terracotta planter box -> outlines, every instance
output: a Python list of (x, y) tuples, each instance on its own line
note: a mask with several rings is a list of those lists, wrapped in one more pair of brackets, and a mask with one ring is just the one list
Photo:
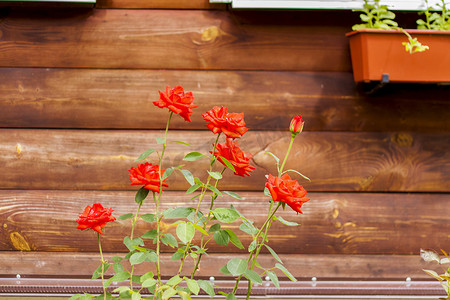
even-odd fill
[(410, 54), (406, 52), (402, 42), (406, 42), (407, 38), (405, 34), (396, 30), (365, 29), (356, 31), (345, 34), (349, 39), (354, 78), (355, 82), (359, 82), (382, 81), (383, 75), (390, 82), (418, 82), (431, 83), (450, 82), (450, 31), (418, 30), (407, 30), (412, 36), (417, 38), (423, 45), (427, 45), (430, 49), (424, 52)]

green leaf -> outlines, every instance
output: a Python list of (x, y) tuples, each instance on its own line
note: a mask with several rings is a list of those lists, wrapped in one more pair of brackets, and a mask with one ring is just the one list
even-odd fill
[(247, 269), (247, 261), (243, 259), (236, 258), (232, 258), (227, 264), (227, 268), (233, 276), (237, 276), (243, 274)]
[(171, 258), (172, 261), (176, 261), (182, 258), (183, 258), (184, 254), (183, 252), (178, 252), (178, 251), (174, 253)]
[(283, 174), (289, 172), (293, 172), (299, 175), (305, 179), (309, 181), (311, 181), (310, 178), (309, 178), (301, 173), (295, 170), (291, 169), (284, 171)]
[(156, 137), (156, 140), (157, 144), (164, 144), (165, 143), (165, 139), (160, 137)]
[(156, 262), (157, 260), (157, 254), (154, 252), (148, 252), (146, 256), (147, 256), (146, 259), (148, 261), (152, 262)]
[(218, 245), (228, 245), (229, 241), (229, 236), (227, 232), (223, 230), (221, 230), (214, 233), (214, 239)]
[(129, 219), (133, 217), (133, 214), (132, 213), (129, 213), (119, 216), (119, 218), (117, 219), (121, 220), (125, 220)]
[(141, 298), (141, 296), (139, 292), (133, 292), (132, 295), (131, 299), (134, 300), (140, 300)]
[(212, 225), (208, 231), (209, 232), (216, 232), (220, 230), (221, 226), (218, 222), (217, 224)]
[(199, 295), (198, 294), (200, 290), (199, 284), (194, 280), (192, 279), (187, 279), (186, 282), (187, 282), (187, 286), (191, 292), (195, 294), (195, 295)]
[(234, 209), (222, 208), (217, 208), (212, 211), (216, 219), (221, 222), (226, 223), (230, 223), (235, 221), (240, 217), (238, 211), (237, 213)]
[(230, 241), (239, 249), (244, 249), (244, 247), (243, 245), (236, 234), (231, 230), (229, 229), (224, 229), (227, 233), (229, 236)]
[(230, 293), (228, 295), (227, 293), (226, 300), (237, 300), (236, 296), (234, 294)]
[(196, 185), (192, 185), (186, 192), (186, 194), (188, 194), (192, 193), (202, 186), (203, 185), (198, 184), (194, 184)]
[(96, 279), (100, 277), (102, 273), (102, 267), (103, 269), (103, 273), (105, 273), (108, 269), (111, 264), (104, 262), (106, 263), (102, 263), (94, 272), (91, 279)]
[(130, 277), (130, 273), (126, 271), (122, 271), (122, 272), (115, 274), (110, 280), (113, 282), (121, 282), (129, 279)]
[(140, 217), (146, 222), (151, 223), (156, 222), (156, 215), (152, 214), (145, 214)]
[(139, 264), (145, 261), (146, 257), (146, 253), (144, 252), (137, 252), (132, 255), (129, 260), (131, 265), (134, 265)]
[(157, 236), (157, 230), (151, 230), (145, 233), (141, 236), (144, 239), (155, 239)]
[(275, 267), (276, 267), (280, 270), (292, 281), (296, 282), (297, 280), (284, 266), (278, 263), (276, 263)]
[(178, 246), (178, 242), (175, 237), (171, 234), (170, 233), (166, 233), (161, 237), (161, 241), (163, 244), (171, 246), (173, 248), (179, 247)]
[(222, 193), (215, 187), (209, 184), (208, 184), (207, 188), (213, 192), (214, 193), (220, 196), (222, 196)]
[(207, 156), (205, 156), (205, 155), (199, 152), (191, 152), (187, 154), (186, 155), (183, 159), (183, 160), (188, 161), (195, 161), (200, 159)]
[(254, 235), (257, 234), (258, 230), (258, 229), (254, 227), (251, 223), (247, 221), (243, 221), (243, 222), (240, 226), (240, 230), (250, 235)]
[(176, 143), (184, 145), (185, 145), (190, 147), (193, 146), (185, 142), (181, 141), (172, 141), (169, 143)]
[(146, 273), (141, 276), (140, 277), (140, 283), (142, 283), (146, 280), (152, 278), (153, 278), (154, 275), (153, 272), (148, 272)]
[(278, 262), (282, 264), (283, 263), (277, 254), (272, 248), (265, 244), (264, 245), (269, 251), (272, 255)]
[(207, 293), (211, 298), (215, 296), (214, 288), (211, 282), (203, 280), (198, 280), (198, 283), (201, 289)]
[(270, 152), (265, 152), (264, 154), (270, 155), (271, 156), (276, 160), (276, 164), (278, 165), (280, 161), (280, 159), (274, 154)]
[(208, 236), (208, 234), (201, 226), (197, 224), (193, 224), (194, 227), (204, 235)]
[(232, 197), (239, 200), (242, 200), (242, 197), (238, 194), (234, 192), (230, 191), (223, 191), (223, 193)]
[(168, 280), (166, 284), (170, 286), (174, 286), (179, 284), (182, 280), (179, 275), (176, 275), (174, 276)]
[(257, 245), (256, 240), (253, 240), (249, 246), (248, 248), (248, 252), (250, 252), (254, 250), (255, 250)]
[(277, 276), (274, 272), (267, 270), (266, 272), (270, 279), (277, 288), (280, 288), (279, 281)]
[(113, 293), (123, 293), (129, 291), (130, 291), (130, 287), (128, 286), (121, 286), (119, 287), (114, 290), (113, 289)]
[(147, 196), (149, 192), (149, 190), (144, 188), (145, 187), (141, 187), (137, 192), (135, 198), (135, 200), (137, 204), (141, 204), (145, 199)]
[(138, 237), (137, 237), (132, 240), (127, 236), (126, 235), (123, 242), (126, 247), (131, 251), (135, 250), (135, 247), (138, 246), (144, 246), (144, 243), (142, 239)]
[(173, 208), (170, 208), (166, 209), (163, 213), (165, 218), (170, 219), (174, 219), (185, 218), (191, 214), (191, 213), (196, 210), (194, 208), (182, 207), (177, 207)]
[(247, 269), (244, 273), (244, 275), (248, 280), (253, 282), (254, 283), (258, 284), (262, 284), (262, 280), (259, 274), (256, 272), (252, 270)]
[(112, 258), (113, 262), (118, 263), (122, 261), (123, 260), (122, 257), (117, 256), (113, 256)]
[(173, 172), (176, 168), (177, 167), (171, 167), (167, 168), (164, 172), (163, 177), (162, 175), (162, 180), (163, 180), (169, 177)]
[(222, 179), (223, 176), (222, 175), (220, 172), (213, 172), (207, 171), (210, 176), (215, 179), (218, 180)]
[(153, 153), (156, 150), (152, 149), (149, 149), (145, 151), (134, 161), (139, 161), (143, 160)]
[(192, 223), (188, 223), (182, 222), (184, 223), (181, 223), (177, 226), (176, 233), (179, 239), (185, 244), (192, 240), (195, 234), (195, 229)]
[(231, 275), (231, 272), (228, 270), (227, 265), (225, 265), (219, 270), (225, 275)]
[(279, 221), (283, 224), (287, 226), (299, 226), (299, 224), (295, 222), (292, 222), (285, 220), (280, 216), (274, 218)]
[(188, 170), (180, 170), (180, 171), (183, 175), (186, 180), (191, 186), (195, 184), (194, 177), (190, 171)]
[(222, 156), (219, 156), (219, 157), (224, 164), (231, 170), (236, 173), (235, 168), (231, 162), (229, 160)]
[(150, 279), (146, 279), (142, 284), (142, 287), (147, 288), (149, 288), (156, 285), (157, 281), (153, 278), (148, 278)]

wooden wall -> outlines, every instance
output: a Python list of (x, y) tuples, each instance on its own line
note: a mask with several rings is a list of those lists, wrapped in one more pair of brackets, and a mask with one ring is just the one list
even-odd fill
[[(115, 209), (117, 215), (129, 212), (136, 188), (129, 185), (128, 170), (142, 151), (153, 146), (165, 125), (167, 111), (156, 108), (151, 102), (158, 99), (158, 90), (180, 84), (193, 93), (197, 105), (190, 124), (176, 117), (172, 138), (186, 141), (206, 152), (213, 138), (200, 115), (215, 105), (228, 106), (231, 112), (244, 112), (249, 131), (239, 144), (254, 155), (255, 174), (245, 180), (228, 175), (221, 188), (240, 191), (245, 200), (222, 199), (262, 222), (266, 205), (261, 201), (266, 172), (273, 170), (272, 159), (263, 153), (270, 150), (282, 157), (289, 141), (287, 128), (293, 115), (302, 114), (306, 122), (304, 132), (297, 138), (288, 164), (312, 178), (312, 182), (302, 181), (312, 200), (304, 205), (304, 215), (297, 215), (288, 209), (282, 214), (285, 218), (303, 224), (299, 229), (274, 225), (270, 239), (272, 247), (281, 254), (288, 268), (298, 277), (358, 278), (371, 279), (427, 278), (418, 254), (421, 247), (450, 250), (448, 225), (450, 220), (449, 194), (450, 190), (450, 87), (442, 85), (390, 85), (371, 98), (360, 93), (353, 82), (346, 33), (357, 20), (355, 13), (344, 11), (232, 11), (225, 6), (209, 4), (207, 0), (99, 0), (96, 9), (0, 8), (0, 275), (23, 274), (38, 275), (87, 276), (95, 269), (98, 259), (95, 235), (75, 229), (77, 214), (87, 205), (98, 201)], [(104, 237), (104, 250), (110, 255), (124, 250), (120, 237), (130, 229), (126, 221), (113, 223)], [(224, 265), (234, 247), (213, 246), (208, 261), (220, 262), (201, 269), (200, 276), (219, 275), (217, 265)], [(165, 207), (186, 202), (182, 191), (187, 186), (179, 176), (171, 179)], [(172, 146), (168, 153), (171, 163), (176, 164), (187, 150), (182, 146)], [(170, 248), (167, 252), (167, 274), (176, 266), (168, 260)], [(273, 263), (271, 256), (263, 255), (262, 263)], [(151, 212), (153, 207), (145, 206), (143, 212)], [(149, 230), (140, 223), (139, 232)], [(169, 232), (175, 228), (166, 223)]]

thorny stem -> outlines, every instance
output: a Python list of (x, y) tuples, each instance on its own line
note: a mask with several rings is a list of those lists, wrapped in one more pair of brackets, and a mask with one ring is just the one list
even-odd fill
[[(276, 208), (272, 211), (271, 212), (273, 205), (274, 202), (272, 200), (270, 206), (269, 210), (268, 217), (264, 223), (259, 230), (254, 239), (254, 240), (258, 241), (259, 238), (264, 228), (266, 228), (264, 233), (262, 237), (262, 242), (258, 247), (254, 257), (253, 256), (253, 254), (255, 250), (255, 248), (251, 251), (247, 260), (247, 263), (249, 263), (253, 257), (253, 259), (252, 265), (250, 269), (253, 269), (256, 263), (256, 259), (267, 237), (268, 229), (269, 229), (272, 222), (273, 217), (280, 206), (281, 206), (282, 202), (279, 202)], [(238, 287), (238, 285), (243, 275), (240, 275), (236, 281), (232, 294), (233, 292), (233, 295), (236, 291)]]
[(165, 130), (163, 148), (161, 154), (159, 158), (159, 174), (160, 186), (158, 196), (155, 201), (156, 210), (157, 226), (157, 238), (156, 253), (157, 257), (156, 266), (156, 270), (159, 284), (162, 284), (161, 280), (160, 263), (160, 224), (161, 220), (159, 208), (162, 191), (163, 180), (161, 170), (162, 172), (162, 164), (165, 151), (167, 143), (167, 135), (169, 127), (170, 121), (173, 115), (171, 110), (169, 116), (166, 126)]
[(105, 269), (104, 271), (105, 262), (103, 256), (102, 248), (101, 246), (100, 233), (97, 232), (98, 241), (99, 249), (101, 260), (102, 265), (101, 276), (103, 291), (104, 296), (104, 300), (106, 300), (107, 295), (106, 292), (106, 288), (104, 282), (104, 275)]
[[(204, 223), (203, 225), (203, 229), (205, 230), (209, 221), (210, 221), (212, 212), (211, 212), (213, 208), (214, 204), (214, 200), (216, 199), (217, 195), (214, 193), (213, 193), (207, 218), (206, 218)], [(193, 279), (195, 275), (195, 274), (198, 269), (203, 253), (200, 253), (197, 259), (196, 264), (191, 275), (191, 279)], [(204, 245), (204, 237), (202, 234), (200, 245), (200, 249), (204, 249), (205, 245), (206, 247), (206, 242)], [(226, 168), (225, 166), (224, 168), (221, 172), (222, 175), (225, 172)], [(219, 180), (216, 180), (215, 187), (217, 187), (218, 181)]]
[(280, 169), (279, 172), (278, 176), (282, 176), (281, 175), (289, 154), (291, 150), (295, 137), (291, 137), (290, 143), (286, 154)]
[[(208, 175), (206, 183), (206, 184), (203, 185), (202, 189), (194, 216), (194, 222), (196, 225), (197, 221), (197, 217), (199, 210), (201, 204), (205, 195), (210, 182), (212, 177), (209, 173)], [(188, 241), (183, 255), (179, 269), (177, 274), (180, 275), (190, 248), (191, 242), (192, 241)], [(210, 170), (208, 171), (212, 172), (213, 166), (216, 159), (214, 154), (216, 150), (216, 147), (218, 143), (220, 135), (220, 133), (219, 133), (214, 143), (210, 161)], [(214, 187), (218, 186), (217, 185), (218, 181), (217, 179)], [(212, 196), (214, 200), (214, 192)]]
[[(134, 238), (134, 232), (135, 226), (137, 222), (140, 210), (144, 201), (143, 200), (140, 204), (139, 202), (139, 206), (135, 215), (133, 218), (131, 231), (130, 238), (131, 242)], [(132, 278), (134, 271), (134, 266), (133, 264), (131, 270), (130, 274), (130, 278)], [(130, 288), (132, 291), (133, 287), (133, 282), (134, 281), (130, 280)]]

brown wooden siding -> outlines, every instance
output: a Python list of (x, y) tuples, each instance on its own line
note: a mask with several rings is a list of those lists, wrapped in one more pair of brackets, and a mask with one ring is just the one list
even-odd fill
[[(450, 249), (447, 226), (450, 220), (450, 154), (450, 86), (400, 84), (386, 87), (373, 97), (360, 93), (352, 80), (348, 43), (344, 35), (359, 18), (354, 13), (346, 11), (233, 11), (222, 4), (213, 5), (204, 0), (149, 1), (145, 0), (99, 0), (96, 9), (0, 8), (0, 275), (88, 276), (97, 267), (96, 240), (93, 233), (75, 230), (77, 213), (88, 204), (100, 201), (120, 214), (127, 212), (136, 188), (129, 185), (127, 171), (141, 152), (156, 145), (154, 141), (164, 127), (167, 111), (157, 108), (151, 103), (166, 86), (180, 84), (193, 93), (198, 107), (192, 116), (192, 124), (175, 117), (171, 139), (188, 141), (198, 149), (208, 152), (213, 136), (205, 127), (201, 114), (215, 105), (228, 106), (230, 111), (244, 112), (249, 131), (240, 142), (241, 147), (253, 154), (254, 175), (244, 179), (228, 176), (221, 188), (239, 191), (245, 200), (220, 199), (262, 223), (265, 198), (262, 192), (266, 173), (273, 169), (273, 161), (263, 152), (270, 151), (282, 156), (288, 142), (287, 127), (293, 115), (302, 114), (306, 122), (305, 131), (298, 137), (288, 164), (310, 177), (312, 182), (300, 181), (310, 193), (311, 201), (304, 205), (304, 215), (297, 215), (289, 209), (281, 213), (286, 219), (302, 223), (298, 228), (274, 225), (270, 236), (271, 246), (279, 252), (286, 265), (297, 278), (320, 277), (338, 279), (425, 279), (424, 264), (418, 255), (420, 248)], [(121, 220), (106, 229), (104, 249), (111, 256), (124, 250), (119, 236), (127, 232), (129, 225)], [(182, 191), (188, 185), (177, 174), (170, 178), (166, 206), (184, 203)], [(211, 246), (209, 259), (222, 266), (233, 252), (245, 254), (233, 247)], [(182, 145), (168, 149), (170, 163), (178, 163), (187, 151)], [(205, 264), (200, 276), (220, 275), (217, 267)], [(164, 248), (167, 276), (175, 266), (169, 260), (171, 248)], [(273, 264), (273, 258), (263, 253), (261, 264)], [(139, 223), (138, 232), (152, 229)], [(171, 232), (175, 229), (171, 222), (164, 229)], [(151, 207), (145, 207), (143, 212), (151, 212)], [(192, 171), (200, 172), (202, 164)], [(242, 236), (244, 245), (250, 242)]]

